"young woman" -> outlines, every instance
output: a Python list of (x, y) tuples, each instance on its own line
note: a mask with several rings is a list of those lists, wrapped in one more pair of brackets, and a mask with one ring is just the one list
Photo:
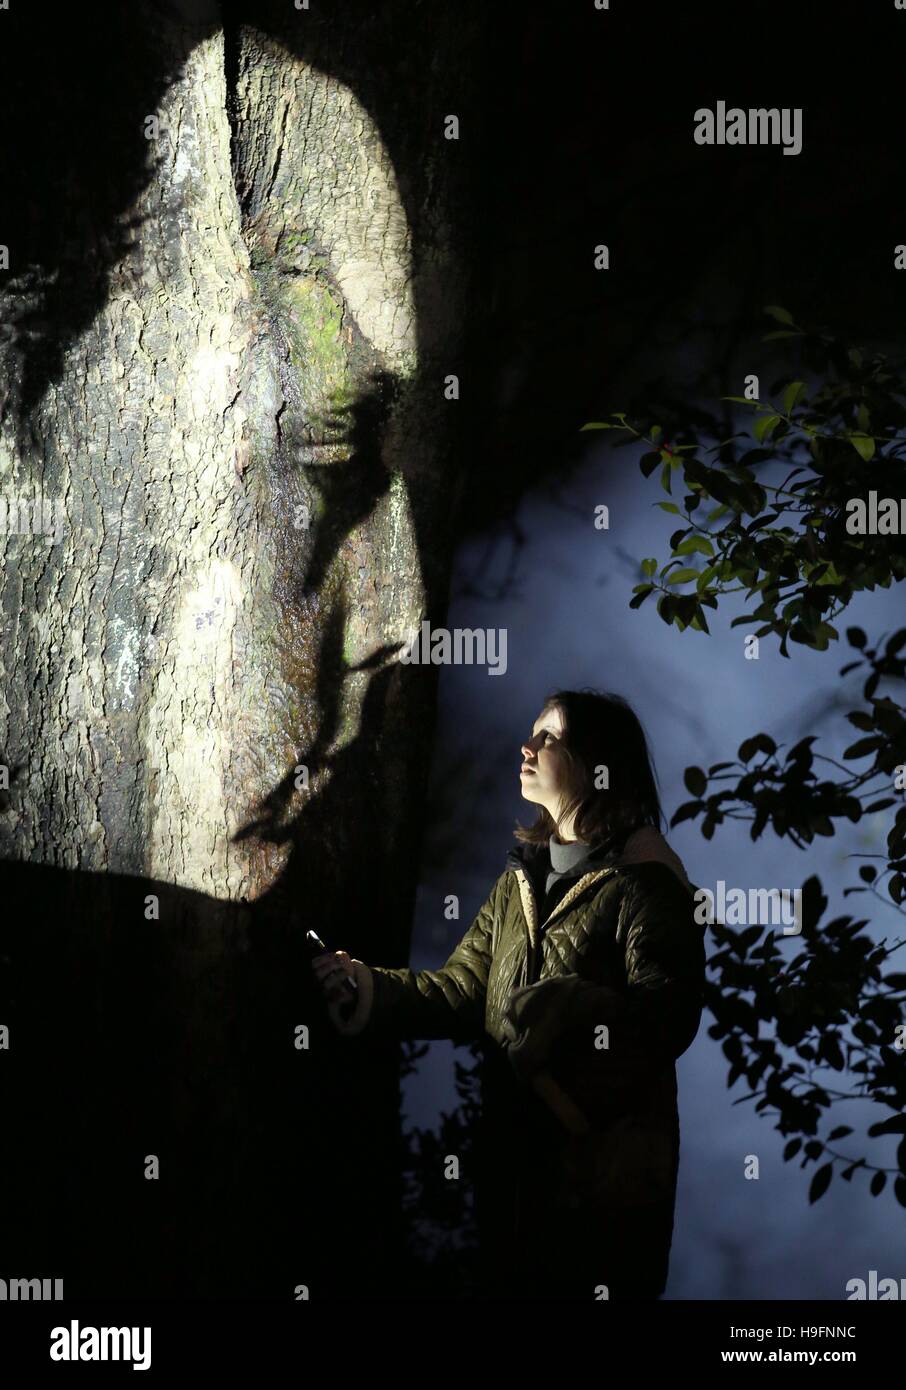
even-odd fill
[[(666, 1284), (680, 1150), (675, 1061), (691, 1044), (699, 1028), (704, 978), (704, 927), (695, 922), (693, 891), (680, 861), (660, 834), (663, 817), (643, 729), (621, 697), (583, 689), (549, 695), (522, 748), (521, 793), (540, 810), (531, 827), (519, 826), (503, 872), (460, 943), (439, 971), (371, 967), (341, 951), (318, 956), (312, 964), (336, 1029), (347, 1036), (481, 1041), (484, 1045), (482, 1122), (475, 1146), (476, 1201), (482, 1250), (485, 1298), (658, 1298)], [(351, 1013), (349, 977), (359, 986)]]

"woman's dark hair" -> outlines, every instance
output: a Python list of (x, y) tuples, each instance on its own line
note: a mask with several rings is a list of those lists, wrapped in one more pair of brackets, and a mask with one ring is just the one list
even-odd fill
[[(558, 707), (564, 723), (563, 749), (575, 767), (577, 791), (556, 822), (546, 808), (540, 808), (537, 820), (527, 828), (518, 823), (514, 835), (520, 842), (546, 843), (562, 821), (575, 811), (574, 833), (577, 839), (590, 843), (600, 843), (620, 854), (630, 833), (647, 824), (662, 831), (664, 819), (646, 737), (641, 723), (625, 699), (616, 694), (587, 688), (576, 691), (558, 691), (546, 697), (541, 714)], [(602, 769), (606, 769), (607, 786), (599, 788), (595, 785)]]

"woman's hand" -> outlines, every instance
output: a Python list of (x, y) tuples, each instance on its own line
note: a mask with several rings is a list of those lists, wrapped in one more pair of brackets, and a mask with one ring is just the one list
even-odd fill
[(584, 984), (577, 974), (546, 979), (512, 991), (504, 1011), (501, 1027), (506, 1040), (507, 1055), (513, 1069), (522, 1080), (529, 1081), (548, 1064), (553, 1043), (563, 1028), (575, 990)]
[(346, 979), (355, 980), (355, 969), (351, 957), (343, 950), (316, 956), (312, 960), (312, 967), (318, 984), (327, 1003), (350, 1002), (354, 996), (352, 991), (345, 983)]
[[(365, 963), (349, 956), (344, 950), (318, 955), (312, 959), (312, 969), (326, 1003), (329, 1017), (337, 1030), (347, 1036), (360, 1032), (369, 1020), (373, 998), (373, 979), (371, 970)], [(354, 981), (359, 989), (352, 989), (347, 981)]]

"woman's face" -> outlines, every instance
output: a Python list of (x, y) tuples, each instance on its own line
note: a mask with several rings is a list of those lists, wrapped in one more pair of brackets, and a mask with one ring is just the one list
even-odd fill
[(522, 767), (520, 773), (521, 793), (525, 799), (543, 805), (556, 820), (563, 804), (571, 798), (575, 774), (573, 765), (566, 754), (563, 742), (565, 731), (561, 710), (555, 707), (542, 712), (535, 722), (531, 737), (522, 744)]

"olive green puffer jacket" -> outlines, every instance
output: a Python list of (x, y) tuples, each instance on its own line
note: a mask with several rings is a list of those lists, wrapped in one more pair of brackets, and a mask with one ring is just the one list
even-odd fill
[(704, 926), (695, 922), (693, 892), (680, 863), (658, 831), (646, 826), (629, 839), (620, 858), (592, 860), (543, 922), (539, 923), (532, 867), (541, 851), (527, 845), (511, 849), (506, 868), (452, 955), (438, 971), (356, 966), (360, 998), (353, 1017), (337, 1028), (348, 1035), (483, 1042), (483, 1119), (474, 1152), (478, 1213), (486, 1273), (486, 1297), (657, 1297), (666, 1286), (680, 1148), (674, 1061), (690, 1046), (699, 1028), (704, 980)]

